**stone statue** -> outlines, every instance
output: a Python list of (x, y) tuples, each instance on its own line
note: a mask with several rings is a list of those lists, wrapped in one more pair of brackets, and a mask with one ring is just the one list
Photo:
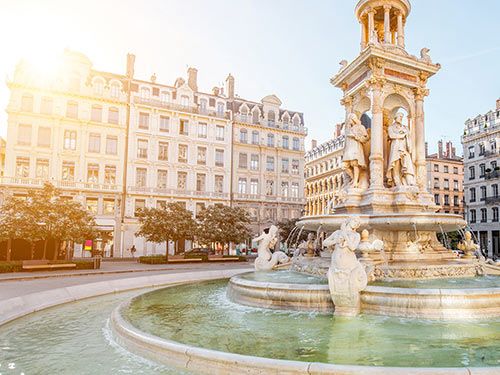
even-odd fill
[(432, 62), (431, 58), (429, 54), (430, 50), (429, 49), (424, 47), (424, 48), (421, 49), (420, 54), (420, 61), (431, 64)]
[(464, 240), (460, 242), (457, 246), (458, 249), (464, 252), (464, 258), (472, 258), (475, 256), (480, 255), (479, 252), (480, 246), (474, 242), (473, 238), (472, 240), (472, 235), (470, 231), (466, 231), (464, 236)]
[(309, 233), (307, 237), (306, 248), (306, 257), (314, 257), (315, 255), (316, 246), (316, 242), (315, 238), (314, 233)]
[(355, 255), (355, 251), (360, 244), (361, 236), (355, 231), (360, 227), (360, 222), (358, 217), (347, 218), (340, 229), (336, 231), (325, 240), (323, 244), (328, 247), (335, 247), (331, 257), (331, 263), (327, 273), (330, 291), (335, 307), (335, 314), (351, 316), (359, 314), (360, 308), (360, 297), (359, 293), (367, 286), (368, 278), (365, 269)]
[(401, 185), (414, 186), (415, 184), (415, 174), (413, 161), (411, 155), (411, 141), (409, 135), (409, 128), (402, 123), (403, 117), (402, 113), (398, 112), (395, 117), (393, 124), (390, 125), (388, 129), (388, 134), (390, 141), (390, 151), (387, 172), (388, 181), (390, 185), (401, 186)]
[(368, 230), (364, 229), (361, 233), (361, 238), (360, 243), (357, 249), (361, 254), (362, 259), (366, 259), (370, 258), (370, 253), (374, 251), (380, 251), (382, 250), (384, 246), (384, 242), (383, 241), (379, 239), (375, 239), (374, 241), (370, 241), (369, 238), (369, 234)]
[(361, 180), (367, 180), (367, 165), (364, 149), (364, 144), (369, 141), (369, 136), (365, 127), (363, 126), (355, 113), (350, 113), (347, 118), (345, 134), (346, 138), (343, 160), (343, 169), (351, 179), (351, 186), (354, 188), (358, 188)]
[(268, 271), (273, 269), (276, 265), (285, 263), (289, 261), (289, 257), (285, 253), (281, 251), (277, 251), (273, 253), (271, 251), (275, 246), (278, 240), (278, 229), (276, 226), (272, 225), (269, 229), (268, 233), (263, 232), (260, 236), (254, 239), (258, 244), (258, 255), (255, 261), (254, 266), (257, 271)]

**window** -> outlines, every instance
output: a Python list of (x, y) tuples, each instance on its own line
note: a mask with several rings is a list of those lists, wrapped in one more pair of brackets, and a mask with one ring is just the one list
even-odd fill
[(241, 122), (248, 122), (248, 109), (246, 107), (242, 107), (240, 111), (240, 118)]
[(207, 100), (205, 99), (200, 99), (200, 112), (202, 113), (206, 113), (207, 111)]
[(438, 177), (434, 177), (433, 184), (434, 189), (439, 189), (440, 187), (440, 182)]
[(139, 139), (137, 142), (137, 157), (146, 159), (148, 156), (148, 141)]
[(485, 164), (481, 164), (479, 165), (480, 171), (479, 178), (484, 178), (485, 176)]
[(168, 159), (168, 143), (166, 142), (159, 142), (158, 147), (158, 160), (165, 161), (169, 160)]
[(32, 127), (33, 126), (29, 125), (20, 124), (18, 127), (18, 131), (17, 144), (20, 145), (31, 145), (31, 137)]
[(139, 114), (139, 128), (142, 129), (148, 129), (149, 127), (149, 113), (141, 112)]
[(16, 160), (16, 169), (15, 173), (16, 177), (27, 178), (29, 177), (30, 160), (26, 157), (17, 157)]
[(114, 185), (116, 182), (116, 166), (110, 165), (106, 165), (105, 168), (104, 182), (105, 184)]
[(112, 155), (116, 155), (117, 153), (117, 146), (118, 140), (116, 136), (107, 136), (106, 139), (106, 154)]
[(94, 215), (97, 215), (98, 211), (98, 199), (96, 198), (86, 198), (86, 208), (88, 212)]
[(94, 94), (99, 95), (103, 95), (104, 88), (104, 84), (102, 80), (100, 79), (96, 79), (94, 82)]
[(444, 195), (444, 205), (449, 205), (449, 195), (445, 194), (447, 195)]
[(300, 123), (300, 119), (296, 114), (293, 118), (293, 130), (298, 130)]
[(259, 123), (259, 119), (260, 115), (259, 114), (259, 110), (256, 108), (252, 113), (252, 121), (254, 124), (258, 124)]
[(241, 168), (246, 169), (247, 167), (247, 154), (245, 153), (239, 153), (239, 158), (238, 167)]
[(75, 119), (78, 118), (78, 103), (74, 101), (69, 101), (67, 104), (66, 113), (66, 117)]
[(64, 149), (69, 150), (76, 150), (76, 144), (77, 132), (75, 131), (69, 130), (65, 130), (64, 135)]
[(150, 92), (149, 88), (143, 87), (140, 90), (140, 94), (142, 99), (149, 99), (150, 97)]
[(496, 144), (496, 140), (494, 139), (492, 140), (490, 140), (490, 151), (494, 153), (496, 153), (497, 146)]
[(289, 159), (287, 158), (283, 158), (282, 161), (281, 166), (282, 164), (281, 172), (286, 174), (289, 173)]
[(222, 126), (217, 125), (216, 128), (216, 140), (223, 141), (224, 139), (224, 127)]
[(216, 149), (215, 152), (215, 166), (219, 167), (223, 167), (224, 165), (224, 150), (220, 149)]
[(92, 105), (91, 112), (91, 121), (100, 122), (102, 122), (102, 107), (98, 105)]
[(485, 145), (482, 143), (480, 143), (479, 146), (479, 156), (483, 156), (485, 153)]
[(198, 147), (197, 150), (197, 164), (200, 165), (206, 165), (207, 148), (205, 147)]
[(185, 107), (188, 107), (189, 105), (189, 97), (185, 95), (182, 95), (181, 98), (181, 105)]
[(33, 112), (33, 104), (34, 100), (32, 95), (30, 94), (23, 94), (21, 100), (21, 111), (26, 112)]
[(499, 208), (497, 207), (493, 207), (492, 210), (492, 221), (494, 222), (498, 222), (499, 220)]
[(167, 187), (168, 174), (167, 170), (158, 170), (157, 173), (157, 188), (162, 189), (166, 189)]
[(104, 199), (103, 202), (103, 214), (106, 215), (113, 215), (115, 211), (115, 203), (114, 199)]
[(221, 193), (223, 192), (224, 176), (220, 175), (215, 175), (215, 192), (217, 193)]
[(267, 146), (270, 147), (274, 147), (274, 134), (268, 134), (267, 137)]
[(293, 150), (298, 151), (300, 150), (300, 142), (299, 138), (293, 138)]
[(491, 169), (494, 171), (497, 167), (497, 161), (491, 161)]
[(188, 151), (188, 147), (187, 145), (179, 144), (178, 147), (178, 162), (185, 163), (187, 163)]
[(146, 203), (144, 199), (136, 199), (135, 201), (135, 205), (134, 216), (138, 216), (145, 208), (146, 207)]
[(170, 93), (165, 91), (162, 91), (160, 94), (160, 100), (162, 103), (166, 103), (170, 102)]
[(47, 159), (37, 159), (36, 162), (36, 166), (35, 177), (39, 179), (48, 179), (49, 175), (49, 160)]
[(290, 118), (288, 114), (285, 114), (282, 119), (283, 124), (283, 128), (286, 129), (290, 128), (289, 127), (289, 124)]
[(289, 186), (288, 182), (284, 181), (282, 181), (281, 184), (281, 196), (284, 197), (288, 197), (288, 192)]
[(475, 170), (474, 166), (470, 166), (469, 169), (469, 180), (471, 180), (475, 179)]
[(469, 202), (475, 202), (476, 200), (476, 192), (475, 188), (470, 188), (469, 193), (470, 191)]
[(295, 175), (299, 175), (299, 160), (295, 159), (293, 159), (292, 162), (292, 166), (291, 173)]
[(224, 103), (218, 102), (217, 105), (217, 114), (220, 118), (221, 117), (224, 115)]
[(240, 142), (243, 143), (247, 143), (248, 141), (247, 130), (245, 129), (241, 129), (240, 132)]
[(205, 123), (198, 123), (198, 137), (201, 138), (207, 138), (207, 124)]
[(120, 94), (120, 85), (117, 83), (112, 83), (110, 89), (110, 93), (111, 97), (116, 98), (118, 98)]
[(142, 188), (146, 187), (147, 181), (147, 169), (145, 168), (136, 168), (136, 187)]
[(156, 204), (156, 208), (161, 210), (165, 210), (167, 206), (167, 202), (164, 200), (157, 200)]
[(252, 144), (258, 145), (259, 143), (259, 132), (257, 131), (253, 131), (252, 134)]
[(453, 196), (453, 202), (454, 206), (459, 206), (459, 197), (457, 196)]
[(444, 188), (445, 190), (449, 190), (450, 186), (449, 183), (449, 179), (444, 179)]
[(474, 146), (469, 146), (468, 151), (468, 158), (470, 159), (475, 157), (475, 150)]
[(476, 211), (475, 209), (471, 209), (469, 215), (470, 213), (470, 223), (476, 223)]
[(274, 194), (274, 181), (272, 180), (267, 180), (266, 183), (266, 195), (269, 196), (273, 196)]
[(299, 194), (299, 183), (297, 182), (292, 182), (291, 187), (291, 197), (296, 198), (298, 198)]
[(481, 222), (487, 222), (487, 209), (485, 208), (481, 208)]
[(43, 114), (47, 115), (51, 115), (53, 111), (53, 99), (49, 97), (42, 97), (41, 102), (40, 112)]
[(247, 182), (246, 178), (241, 178), (241, 176), (238, 180), (238, 193), (241, 194), (246, 194), (246, 186)]
[(270, 156), (269, 155), (266, 159), (266, 170), (269, 171), (274, 171), (274, 157)]
[(108, 122), (111, 124), (118, 124), (119, 122), (119, 112), (118, 108), (114, 107), (110, 107), (108, 110)]
[(434, 170), (434, 172), (439, 172), (439, 165), (438, 164), (434, 164), (433, 166)]
[(251, 179), (250, 182), (250, 194), (254, 195), (258, 195), (258, 180), (256, 179)]
[(444, 173), (449, 173), (449, 168), (446, 164), (443, 168), (444, 168)]
[(101, 152), (100, 151), (100, 142), (101, 138), (100, 134), (94, 133), (90, 133), (89, 135), (88, 152), (97, 153)]
[(275, 112), (273, 111), (269, 111), (268, 114), (268, 126), (274, 127), (275, 125)]
[(458, 180), (453, 180), (453, 190), (455, 191), (459, 191), (459, 184)]
[(99, 165), (97, 164), (88, 164), (87, 169), (87, 182), (90, 183), (98, 183), (99, 177)]
[(486, 199), (486, 186), (481, 186), (480, 189), (480, 200), (483, 201)]
[(434, 194), (434, 200), (436, 205), (440, 205), (440, 198), (439, 194)]
[(184, 135), (188, 135), (188, 120), (182, 119), (180, 119), (179, 128), (179, 134)]
[(203, 203), (197, 202), (196, 205), (196, 217), (198, 217), (198, 216), (205, 208), (205, 204)]
[(51, 144), (51, 128), (47, 127), (39, 127), (38, 130), (38, 138), (37, 143), (38, 147), (50, 148)]
[(74, 162), (70, 162), (64, 161), (62, 165), (62, 180), (65, 181), (74, 181), (74, 178), (75, 166)]
[(168, 132), (169, 130), (170, 121), (170, 117), (161, 115), (159, 121), (159, 131), (162, 132)]
[(454, 167), (453, 170), (453, 172), (454, 174), (458, 174), (458, 167)]
[(177, 188), (180, 190), (186, 190), (187, 178), (187, 173), (185, 172), (178, 172), (177, 175)]
[(196, 191), (200, 192), (204, 192), (206, 189), (206, 174), (198, 173), (196, 175)]
[(289, 137), (287, 136), (283, 136), (282, 139), (282, 148), (287, 149), (289, 149)]
[(492, 195), (494, 198), (498, 198), (499, 194), (498, 184), (494, 184), (491, 186), (492, 190)]
[(253, 154), (251, 155), (250, 168), (252, 170), (259, 170), (259, 155), (257, 154)]

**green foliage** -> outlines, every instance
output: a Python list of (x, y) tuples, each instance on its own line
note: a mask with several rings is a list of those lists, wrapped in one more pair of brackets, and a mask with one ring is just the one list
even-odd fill
[[(291, 240), (295, 243), (299, 234), (299, 228), (295, 231), (292, 237), (289, 236), (293, 230), (296, 226), (296, 223), (301, 219), (291, 219), (282, 221), (277, 224), (279, 230), (281, 241)], [(300, 234), (299, 242), (306, 240), (307, 236), (310, 231), (306, 230), (302, 230)]]
[(139, 258), (139, 262), (145, 264), (164, 264), (168, 263), (168, 262), (167, 258), (163, 255), (153, 255), (149, 256), (140, 256)]
[(20, 261), (9, 261), (11, 262), (0, 261), (0, 273), (19, 272), (23, 271), (22, 270), (22, 262)]
[[(145, 208), (139, 215), (140, 228), (136, 235), (144, 237), (148, 241), (158, 243), (173, 241), (177, 241), (185, 239), (193, 239), (196, 229), (196, 223), (192, 217), (192, 213), (185, 208), (181, 203), (169, 203), (163, 208)], [(166, 257), (168, 260), (168, 246), (166, 252)]]
[[(446, 233), (447, 239), (449, 243), (451, 249), (457, 249), (457, 247), (458, 243), (463, 239), (458, 231), (453, 231), (455, 232), (450, 232)], [(444, 237), (442, 233), (437, 233), (437, 239), (445, 246), (447, 246), (447, 244)]]
[(198, 229), (197, 238), (198, 242), (207, 245), (214, 243), (228, 244), (229, 243), (240, 243), (244, 241), (251, 235), (248, 226), (251, 222), (247, 213), (244, 209), (237, 207), (231, 207), (223, 205), (214, 205), (206, 208), (199, 213), (198, 218)]
[(184, 254), (184, 259), (202, 259), (202, 262), (208, 262), (208, 255), (206, 254), (199, 254), (201, 253), (195, 254), (191, 254), (188, 252)]

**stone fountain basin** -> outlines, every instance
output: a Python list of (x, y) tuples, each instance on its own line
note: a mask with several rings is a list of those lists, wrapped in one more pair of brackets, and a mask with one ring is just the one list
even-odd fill
[(296, 225), (300, 228), (316, 231), (320, 228), (325, 231), (333, 231), (339, 229), (341, 225), (349, 218), (355, 216), (359, 217), (360, 221), (360, 230), (366, 229), (370, 230), (409, 231), (419, 230), (420, 231), (451, 232), (466, 226), (466, 221), (459, 215), (440, 213), (418, 212), (394, 213), (350, 214), (320, 215), (303, 217)]
[[(361, 294), (361, 312), (369, 314), (444, 320), (477, 320), (500, 317), (500, 277), (499, 286), (495, 287), (458, 289), (446, 288), (407, 288), (369, 285)], [(327, 284), (309, 284), (289, 283), (249, 280), (247, 274), (231, 277), (228, 286), (227, 295), (232, 301), (249, 306), (276, 309), (312, 311), (323, 313), (330, 313), (334, 311), (334, 307)]]

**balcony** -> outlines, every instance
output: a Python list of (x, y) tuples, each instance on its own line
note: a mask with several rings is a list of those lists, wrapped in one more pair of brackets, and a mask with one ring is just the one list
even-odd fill
[(81, 182), (61, 180), (53, 180), (39, 179), (15, 177), (0, 177), (0, 185), (4, 185), (16, 187), (41, 188), (47, 182), (62, 190), (76, 190), (99, 191), (121, 192), (121, 186), (114, 184), (105, 184), (86, 182)]
[(278, 121), (270, 121), (262, 119), (257, 122), (258, 123), (254, 122), (251, 116), (242, 116), (238, 114), (235, 116), (235, 120), (244, 123), (252, 125), (259, 125), (268, 128), (276, 129), (280, 129), (295, 132), (300, 133), (307, 136), (308, 131), (307, 127), (301, 126), (296, 126), (291, 123), (285, 123)]
[(222, 113), (206, 109), (201, 109), (197, 106), (184, 106), (179, 104), (162, 101), (158, 99), (147, 98), (143, 98), (139, 96), (135, 96), (133, 101), (137, 104), (141, 104), (150, 106), (158, 108), (162, 108), (172, 110), (183, 112), (203, 115), (225, 119), (229, 119), (229, 113)]
[(486, 180), (496, 179), (500, 177), (500, 170), (496, 170), (498, 169), (489, 172), (487, 171), (484, 176)]
[(485, 199), (485, 203), (488, 204), (493, 204), (500, 203), (500, 196), (494, 196), (490, 197), (486, 197)]
[(229, 199), (229, 193), (212, 192), (191, 190), (176, 189), (162, 188), (145, 187), (129, 186), (127, 189), (129, 193), (141, 194), (150, 195), (158, 195), (172, 197), (194, 197), (210, 199)]

